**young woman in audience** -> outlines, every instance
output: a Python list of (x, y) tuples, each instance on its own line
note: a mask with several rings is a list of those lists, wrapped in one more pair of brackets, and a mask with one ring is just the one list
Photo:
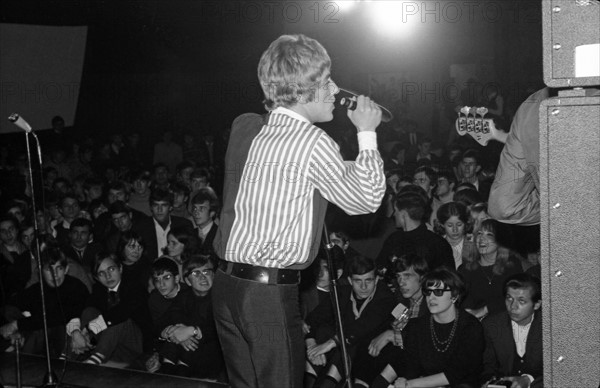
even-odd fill
[(449, 202), (441, 206), (437, 212), (437, 217), (439, 224), (443, 230), (443, 234), (445, 238), (452, 247), (455, 264), (455, 268), (458, 268), (464, 261), (463, 257), (467, 257), (467, 260), (475, 254), (475, 244), (466, 238), (466, 234), (469, 223), (467, 212), (467, 208), (461, 203), (457, 202)]
[(165, 255), (175, 261), (178, 265), (180, 278), (184, 280), (183, 273), (183, 255), (189, 253), (197, 252), (201, 244), (199, 239), (196, 234), (195, 230), (187, 227), (175, 227), (167, 234), (167, 246), (165, 250)]
[(143, 239), (135, 232), (129, 231), (122, 234), (117, 246), (117, 253), (123, 265), (123, 277), (137, 283), (144, 288), (150, 290), (153, 288), (149, 286), (151, 272), (150, 268), (151, 264), (149, 260), (144, 254), (145, 245)]
[(493, 219), (487, 219), (482, 222), (475, 238), (477, 253), (472, 260), (466, 260), (458, 270), (465, 280), (468, 294), (462, 307), (479, 319), (482, 319), (489, 314), (505, 310), (502, 288), (505, 279), (514, 274), (522, 272), (522, 266), (517, 254), (509, 249), (511, 239), (511, 235), (509, 227)]
[(474, 317), (458, 307), (465, 291), (465, 285), (459, 276), (451, 269), (441, 268), (425, 274), (422, 280), (422, 291), (425, 297), (430, 314), (410, 320), (405, 329), (404, 370), (401, 377), (395, 380), (394, 386), (399, 388), (414, 387), (439, 387), (443, 386), (478, 387), (478, 379), (482, 369), (482, 356), (485, 344), (482, 326)]

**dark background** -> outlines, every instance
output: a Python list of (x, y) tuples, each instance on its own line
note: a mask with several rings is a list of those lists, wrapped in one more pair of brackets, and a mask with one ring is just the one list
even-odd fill
[[(440, 82), (449, 82), (450, 64), (473, 63), (483, 57), (492, 58), (495, 81), (501, 85), (508, 105), (516, 108), (530, 90), (542, 86), (541, 0), (449, 2), (461, 7), (464, 13), (459, 20), (443, 14), (430, 15), (410, 40), (383, 38), (375, 33), (365, 11), (368, 4), (362, 3), (347, 13), (337, 9), (329, 2), (300, 1), (296, 2), (166, 1), (29, 1), (3, 0), (0, 4), (0, 22), (52, 25), (87, 25), (89, 29), (75, 128), (81, 136), (104, 135), (119, 132), (139, 131), (146, 142), (155, 143), (165, 129), (220, 135), (238, 114), (249, 111), (262, 112), (262, 97), (256, 75), (258, 59), (270, 42), (283, 33), (304, 33), (319, 40), (327, 49), (333, 61), (332, 75), (338, 84), (364, 92), (368, 92), (367, 73), (395, 72), (409, 65), (431, 66)], [(433, 9), (435, 1), (419, 1), (417, 5), (428, 3)], [(337, 119), (326, 128), (344, 124)], [(435, 132), (437, 128), (423, 128), (427, 132)]]

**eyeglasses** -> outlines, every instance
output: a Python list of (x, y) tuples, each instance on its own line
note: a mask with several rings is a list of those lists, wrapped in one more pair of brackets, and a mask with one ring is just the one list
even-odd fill
[(425, 296), (430, 296), (432, 292), (435, 296), (440, 297), (447, 291), (451, 291), (451, 289), (450, 288), (438, 289), (431, 289), (425, 288), (427, 289), (423, 289), (422, 291)]
[(214, 269), (210, 268), (212, 269), (197, 269), (190, 272), (189, 272), (188, 276), (191, 275), (194, 277), (199, 278), (201, 275), (205, 277), (209, 277), (208, 276), (213, 274), (214, 273)]

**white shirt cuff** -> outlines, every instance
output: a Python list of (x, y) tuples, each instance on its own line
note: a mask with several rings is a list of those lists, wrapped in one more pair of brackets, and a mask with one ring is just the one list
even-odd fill
[(366, 150), (378, 150), (377, 143), (377, 136), (376, 132), (372, 131), (362, 131), (357, 133), (358, 139), (359, 151)]
[(79, 318), (73, 318), (67, 323), (66, 327), (66, 331), (67, 335), (71, 336), (72, 332), (76, 330), (80, 330), (80, 327), (81, 323)]
[(529, 380), (529, 384), (532, 385), (530, 384), (534, 381), (534, 377), (531, 375), (527, 374), (523, 374), (522, 376), (526, 376)]

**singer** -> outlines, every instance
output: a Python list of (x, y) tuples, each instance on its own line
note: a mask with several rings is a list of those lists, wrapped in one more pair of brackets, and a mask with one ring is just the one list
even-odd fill
[(381, 109), (366, 96), (358, 96), (356, 110), (347, 112), (349, 119), (356, 126), (360, 152), (355, 162), (344, 162), (336, 143), (314, 123), (333, 120), (334, 98), (339, 89), (330, 76), (331, 61), (324, 47), (317, 41), (302, 35), (283, 35), (274, 41), (263, 54), (258, 65), (258, 74), (269, 115), (243, 114), (234, 121), (225, 162), (225, 195), (218, 234), (214, 242), (215, 249), (222, 260), (214, 282), (213, 299), (215, 319), (232, 387), (302, 387), (305, 353), (298, 299), (299, 270), (308, 267), (317, 253), (327, 201), (333, 202), (349, 214), (364, 214), (376, 211), (380, 206), (385, 190), (383, 163), (377, 148), (375, 129), (381, 121)]

